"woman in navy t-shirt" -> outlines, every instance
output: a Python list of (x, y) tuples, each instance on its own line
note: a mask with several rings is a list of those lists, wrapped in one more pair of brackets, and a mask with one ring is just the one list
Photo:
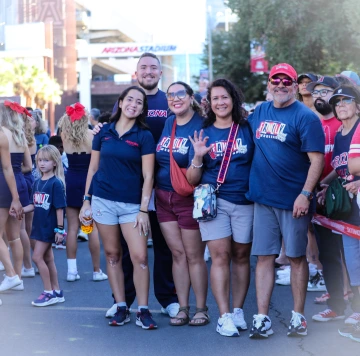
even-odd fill
[(154, 177), (155, 145), (151, 132), (147, 128), (145, 121), (148, 107), (146, 94), (141, 88), (133, 86), (126, 89), (120, 96), (118, 102), (118, 110), (112, 117), (110, 124), (104, 126), (99, 134), (94, 137), (90, 164), (86, 182), (84, 202), (80, 214), (80, 219), (84, 222), (86, 209), (96, 222), (101, 237), (106, 255), (108, 276), (114, 297), (118, 306), (116, 314), (110, 321), (110, 325), (122, 325), (130, 321), (129, 311), (126, 305), (125, 296), (124, 278), (121, 261), (122, 253), (120, 239), (120, 228), (129, 248), (131, 258), (134, 268), (134, 280), (138, 302), (138, 310), (136, 324), (144, 329), (153, 329), (157, 327), (148, 309), (149, 273), (147, 254), (147, 238), (150, 227), (148, 212), (148, 205), (150, 200)]
[[(217, 197), (217, 215), (215, 219), (205, 222), (200, 222), (200, 229), (203, 241), (207, 241), (212, 259), (211, 274), (211, 287), (219, 308), (220, 314), (216, 330), (223, 336), (239, 336), (237, 328), (245, 330), (247, 327), (242, 309), (250, 281), (250, 254), (252, 238), (253, 214), (253, 203), (246, 199), (245, 195), (249, 188), (249, 173), (254, 150), (254, 145), (250, 127), (246, 119), (247, 113), (242, 106), (244, 98), (241, 92), (237, 90), (231, 82), (225, 79), (218, 79), (211, 84), (208, 90), (207, 98), (209, 102), (208, 117), (200, 134), (195, 133), (190, 154), (191, 164), (186, 172), (189, 182), (195, 185), (199, 183), (208, 183), (217, 186), (217, 179), (225, 152), (230, 131), (234, 123), (239, 125), (230, 157), (230, 161), (224, 183), (220, 186)], [(229, 298), (230, 294), (230, 265), (232, 261), (232, 297), (234, 309), (230, 314)]]
[(167, 119), (166, 123), (156, 149), (156, 159), (159, 166), (156, 177), (156, 210), (159, 223), (167, 244), (171, 250), (173, 259), (172, 271), (180, 307), (179, 311), (176, 317), (170, 319), (170, 325), (178, 326), (189, 324), (189, 299), (190, 285), (192, 285), (196, 299), (196, 309), (194, 317), (189, 325), (206, 325), (209, 321), (206, 304), (207, 290), (207, 268), (203, 257), (206, 244), (202, 242), (198, 224), (192, 216), (193, 204), (192, 190), (186, 197), (185, 193), (174, 187), (170, 175), (170, 144), (173, 126), (175, 125), (175, 133), (172, 148), (173, 158), (179, 167), (186, 169), (189, 164), (189, 153), (191, 144), (189, 136), (193, 136), (195, 131), (200, 130), (203, 124), (202, 111), (199, 105), (194, 98), (194, 93), (191, 87), (183, 82), (175, 82), (170, 85), (166, 94), (170, 110), (176, 115)]

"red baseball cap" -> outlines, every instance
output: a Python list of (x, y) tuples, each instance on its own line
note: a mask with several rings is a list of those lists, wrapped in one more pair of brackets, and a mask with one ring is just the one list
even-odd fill
[(281, 63), (274, 65), (271, 69), (269, 76), (269, 78), (271, 78), (275, 75), (280, 74), (284, 74), (288, 76), (295, 81), (297, 81), (297, 73), (295, 69), (290, 65), (286, 63)]

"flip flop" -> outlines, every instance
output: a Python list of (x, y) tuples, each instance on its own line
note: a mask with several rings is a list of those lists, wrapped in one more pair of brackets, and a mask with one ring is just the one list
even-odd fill
[[(204, 307), (206, 308), (196, 308), (196, 311), (193, 318), (191, 320), (188, 325), (191, 326), (202, 326), (206, 325), (210, 323), (210, 317), (208, 313), (208, 307)], [(198, 313), (202, 313), (205, 315), (201, 317), (196, 317), (194, 316)], [(196, 323), (197, 320), (203, 320), (202, 322)]]
[(170, 319), (174, 319), (179, 321), (181, 322), (173, 322), (170, 320), (169, 324), (172, 326), (182, 326), (188, 324), (190, 320), (189, 315), (189, 313), (190, 307), (188, 306), (184, 307), (180, 307), (177, 316), (180, 312), (184, 312), (186, 316), (184, 317), (180, 317), (176, 316)]

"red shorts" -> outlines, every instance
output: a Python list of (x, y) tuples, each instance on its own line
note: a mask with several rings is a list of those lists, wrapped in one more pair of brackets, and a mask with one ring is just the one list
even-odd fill
[(192, 217), (192, 213), (194, 204), (193, 196), (185, 197), (180, 195), (175, 192), (170, 192), (155, 188), (156, 202), (156, 208), (157, 216), (159, 223), (161, 223), (173, 221), (177, 221), (180, 228), (182, 229), (195, 230), (199, 230), (199, 225), (196, 220)]

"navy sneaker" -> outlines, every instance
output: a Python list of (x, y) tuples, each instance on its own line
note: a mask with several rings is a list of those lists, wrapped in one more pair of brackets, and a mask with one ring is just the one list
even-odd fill
[(57, 298), (57, 302), (60, 303), (61, 303), (65, 302), (64, 293), (63, 295), (63, 290), (60, 290), (60, 293), (57, 293), (54, 289), (53, 293)]
[(292, 316), (289, 327), (288, 328), (287, 336), (306, 336), (307, 334), (307, 323), (305, 317), (301, 314), (294, 311), (292, 311)]
[(136, 323), (137, 326), (141, 326), (144, 329), (155, 329), (158, 327), (157, 326), (156, 322), (152, 319), (152, 315), (149, 310), (150, 309), (145, 309), (141, 308), (140, 311), (141, 312), (137, 312)]
[(272, 329), (272, 326), (270, 318), (266, 315), (260, 314), (255, 314), (253, 317), (253, 325), (250, 331), (249, 336), (251, 338), (267, 338), (274, 333)]
[(53, 294), (43, 292), (36, 300), (32, 302), (32, 305), (39, 307), (44, 307), (50, 305), (55, 304), (59, 301), (57, 301), (57, 297)]
[(109, 325), (112, 326), (121, 326), (125, 324), (126, 323), (130, 322), (130, 313), (127, 307), (125, 306), (120, 307), (118, 306), (115, 314), (111, 319), (109, 322)]

